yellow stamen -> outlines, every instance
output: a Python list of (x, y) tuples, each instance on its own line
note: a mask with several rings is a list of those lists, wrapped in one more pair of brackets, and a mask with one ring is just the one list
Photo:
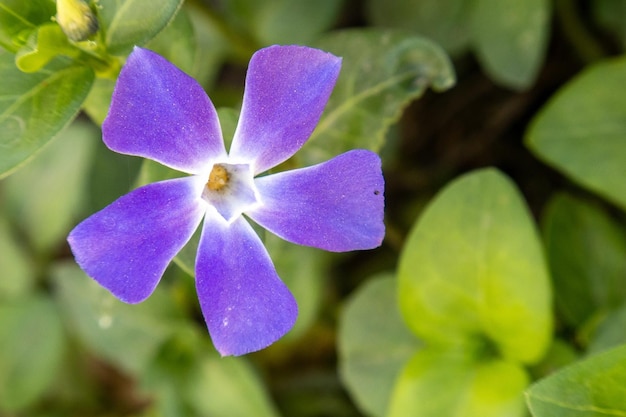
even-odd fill
[(210, 190), (215, 191), (219, 191), (223, 189), (228, 183), (229, 179), (229, 175), (227, 170), (223, 166), (219, 164), (215, 164), (210, 172), (208, 181), (207, 186)]

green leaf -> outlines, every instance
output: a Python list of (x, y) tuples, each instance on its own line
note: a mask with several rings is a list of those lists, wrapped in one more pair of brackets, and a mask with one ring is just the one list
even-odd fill
[(142, 46), (152, 39), (171, 22), (184, 0), (100, 0), (98, 10), (102, 28), (105, 32), (105, 42), (108, 52), (113, 55), (124, 55), (131, 51), (134, 45)]
[(588, 347), (588, 354), (594, 354), (622, 345), (626, 345), (626, 332), (623, 331), (626, 327), (626, 303), (618, 309), (605, 316), (603, 320), (599, 323), (594, 332), (590, 343)]
[(548, 259), (555, 288), (555, 302), (563, 320), (575, 327), (580, 326), (599, 310), (608, 311), (626, 301), (626, 234), (623, 228), (598, 207), (567, 195), (559, 194), (551, 200), (545, 212), (543, 222), (543, 231)]
[(580, 359), (581, 355), (579, 348), (570, 343), (570, 341), (565, 341), (556, 337), (546, 354), (538, 364), (533, 365), (532, 369), (532, 373), (535, 379), (551, 374), (565, 366), (569, 365)]
[(145, 46), (166, 58), (184, 72), (193, 75), (193, 71), (195, 66), (197, 51), (196, 39), (192, 22), (185, 8), (182, 8), (175, 16), (169, 25)]
[(87, 207), (84, 212), (84, 216), (89, 215), (101, 209), (123, 195), (127, 193), (134, 187), (138, 173), (143, 159), (132, 156), (120, 154), (112, 151), (106, 146), (102, 140), (97, 140), (95, 151), (92, 156), (87, 197), (89, 199)]
[(619, 58), (605, 61), (589, 67), (562, 88), (548, 103), (533, 120), (525, 139), (528, 147), (539, 157), (566, 175), (572, 180), (593, 191), (626, 210), (626, 128), (626, 94), (616, 94), (626, 83), (626, 57)]
[(263, 385), (262, 381), (249, 364), (244, 358), (220, 358), (215, 355), (206, 355), (197, 362), (196, 371), (189, 381), (184, 394), (198, 415), (217, 417), (278, 417), (278, 413)]
[(232, 417), (245, 416), (276, 417), (278, 414), (261, 380), (245, 357), (220, 358), (210, 343), (205, 328), (199, 329), (191, 323), (182, 323), (176, 330), (176, 334), (161, 348), (158, 355), (140, 381), (141, 389), (153, 398), (153, 413), (147, 414), (167, 417), (190, 416)]
[(551, 292), (549, 279), (540, 244), (531, 216), (519, 192), (509, 179), (495, 169), (484, 169), (460, 177), (441, 191), (427, 207), (411, 231), (399, 260), (399, 292), (401, 311), (410, 328), (426, 342), (447, 345), (471, 345), (481, 338), (487, 338), (499, 351), (504, 358), (525, 363), (533, 363), (540, 359), (550, 344), (551, 332)]
[(93, 122), (99, 126), (101, 126), (108, 113), (115, 84), (115, 80), (107, 78), (97, 78), (94, 83), (83, 105), (83, 109)]
[(193, 69), (190, 73), (200, 84), (206, 88), (212, 86), (220, 74), (225, 57), (233, 54), (233, 46), (225, 40), (223, 32), (216, 21), (212, 19), (210, 15), (204, 12), (202, 4), (186, 2), (184, 8), (188, 10), (188, 15), (192, 22), (194, 30), (194, 36), (197, 47)]
[(282, 44), (305, 44), (310, 42), (318, 35), (331, 27), (337, 18), (342, 8), (343, 0), (319, 0), (314, 2), (306, 1), (280, 0), (267, 0), (263, 1), (249, 0), (235, 0), (224, 3), (226, 15), (244, 30), (248, 31), (261, 45)]
[(613, 32), (616, 39), (621, 43), (622, 49), (626, 49), (626, 4), (620, 0), (594, 0), (591, 4), (594, 20), (606, 29)]
[(62, 130), (77, 114), (93, 83), (94, 75), (92, 69), (81, 67), (65, 66), (59, 61), (51, 63), (47, 69), (31, 74), (24, 74), (16, 68), (13, 62), (13, 55), (0, 51), (0, 123), (0, 178), (4, 177), (34, 156), (39, 150)]
[(148, 393), (152, 399), (150, 410), (145, 416), (173, 417), (184, 416), (196, 416), (197, 414), (193, 412), (186, 398), (188, 394), (188, 386), (196, 383), (199, 365), (202, 356), (210, 354), (214, 349), (203, 336), (206, 334), (206, 329), (200, 329), (191, 322), (183, 322), (176, 329), (174, 334), (159, 350), (155, 358), (144, 373), (140, 377), (138, 384), (142, 392)]
[(0, 304), (0, 373), (0, 409), (11, 414), (33, 403), (54, 381), (57, 370), (62, 359), (64, 348), (63, 327), (58, 313), (53, 303), (48, 299), (38, 295), (29, 296)]
[(528, 406), (534, 417), (605, 417), (626, 416), (626, 396), (623, 391), (626, 384), (626, 346), (622, 346), (591, 357), (568, 367), (540, 381), (531, 387), (526, 393)]
[(321, 162), (350, 149), (361, 148), (377, 151), (382, 147), (388, 128), (398, 120), (403, 110), (410, 102), (423, 94), (429, 86), (438, 91), (450, 88), (456, 80), (451, 63), (442, 49), (425, 39), (413, 36), (407, 36), (388, 31), (359, 29), (336, 32), (324, 37), (314, 45), (343, 58), (341, 73), (321, 120), (308, 142), (296, 156), (305, 165)]
[(534, 81), (542, 64), (549, 40), (551, 5), (550, 0), (476, 0), (471, 13), (470, 26), (472, 40), (476, 54), (484, 69), (494, 81), (508, 87), (521, 90), (530, 87)]
[[(0, 215), (0, 256), (2, 260), (2, 278), (0, 278), (0, 300), (22, 296), (29, 292), (34, 285), (35, 278), (34, 271), (35, 266), (25, 249), (10, 226), (9, 220), (4, 215)], [(3, 199), (0, 193), (0, 200), (4, 200)]]
[(397, 307), (396, 292), (397, 281), (393, 275), (387, 274), (369, 279), (345, 303), (340, 319), (338, 334), (339, 366), (340, 375), (346, 387), (359, 407), (370, 416), (383, 417), (388, 406), (392, 390), (399, 373), (421, 345), (418, 339), (411, 333), (403, 322)]
[(408, 416), (431, 417), (525, 417), (523, 393), (529, 382), (526, 372), (518, 365), (497, 359), (480, 362), (474, 362), (466, 352), (442, 352), (437, 349), (424, 349), (415, 354), (401, 374), (394, 389), (387, 417), (404, 417)]
[(93, 280), (85, 275), (74, 263), (64, 263), (56, 266), (52, 272), (53, 284), (64, 318), (77, 338), (93, 352), (133, 375), (138, 375), (146, 370), (161, 346), (174, 332), (177, 326), (176, 321), (172, 317), (174, 309), (171, 305), (171, 300), (158, 288), (147, 301), (135, 305), (125, 304), (117, 299)]
[(88, 177), (87, 175), (92, 154), (100, 135), (99, 129), (84, 121), (76, 121), (60, 134), (58, 138), (41, 152), (33, 162), (5, 180), (6, 204), (7, 212), (12, 216), (14, 224), (18, 225), (25, 232), (36, 251), (41, 253), (51, 249), (65, 238), (74, 220), (83, 207)]
[(456, 54), (463, 51), (469, 44), (468, 16), (471, 10), (472, 3), (465, 0), (369, 0), (367, 11), (368, 17), (376, 26), (407, 30), (430, 39), (439, 44), (451, 54)]
[(12, 52), (16, 52), (21, 47), (25, 44), (29, 34), (41, 24), (49, 22), (56, 10), (54, 1), (50, 0), (3, 0), (0, 3), (0, 46)]
[(81, 52), (69, 42), (67, 37), (58, 24), (54, 23), (48, 23), (40, 26), (31, 33), (26, 44), (17, 51), (15, 61), (18, 68), (22, 71), (28, 73), (36, 72), (40, 70), (52, 60), (56, 55), (63, 55), (71, 57), (77, 57)]

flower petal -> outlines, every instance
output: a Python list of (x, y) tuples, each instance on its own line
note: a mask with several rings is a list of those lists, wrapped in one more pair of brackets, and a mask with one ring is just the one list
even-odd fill
[(230, 156), (236, 160), (255, 161), (254, 173), (257, 174), (277, 165), (290, 157), (305, 143), (317, 124), (337, 79), (341, 64), (341, 59), (331, 54), (315, 49), (299, 46), (272, 46), (257, 51), (251, 59), (247, 73), (245, 90), (239, 123), (230, 150)]
[(297, 305), (291, 293), (278, 276), (267, 252), (256, 234), (246, 220), (241, 216), (229, 225), (216, 213), (208, 211), (205, 219), (196, 266), (196, 285), (202, 311), (215, 347), (223, 355), (241, 355), (264, 348), (277, 340), (292, 328), (297, 316)]
[(291, 242), (337, 252), (354, 250), (375, 248), (381, 244), (385, 231), (383, 220), (384, 214), (384, 180), (382, 175), (380, 158), (374, 153), (366, 150), (353, 150), (318, 165), (257, 178), (256, 183), (262, 204), (246, 213), (250, 218), (275, 234)]
[(171, 260), (190, 238), (197, 227), (207, 206), (200, 199), (201, 185), (195, 176), (148, 184), (122, 197), (76, 226), (69, 235), (68, 240), (77, 262), (83, 270), (122, 301), (136, 303), (144, 300), (151, 294)]
[(156, 53), (136, 46), (121, 71), (112, 98), (111, 106), (103, 125), (103, 140), (110, 149), (120, 153), (145, 157), (180, 171), (197, 174), (205, 171), (208, 161), (226, 155), (216, 110), (201, 86), (193, 79)]

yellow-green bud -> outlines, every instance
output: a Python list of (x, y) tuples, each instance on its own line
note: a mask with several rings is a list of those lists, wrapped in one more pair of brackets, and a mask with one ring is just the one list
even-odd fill
[(56, 19), (63, 31), (70, 40), (78, 42), (86, 40), (97, 31), (99, 27), (97, 19), (93, 11), (90, 7), (88, 3), (83, 0), (57, 0), (57, 12)]

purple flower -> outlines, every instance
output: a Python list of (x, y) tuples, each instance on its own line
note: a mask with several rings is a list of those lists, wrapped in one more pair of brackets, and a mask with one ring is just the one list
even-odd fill
[(383, 238), (384, 183), (379, 156), (369, 150), (352, 150), (315, 166), (262, 176), (258, 175), (288, 159), (304, 144), (317, 124), (339, 74), (341, 59), (323, 51), (299, 46), (271, 46), (255, 53), (249, 64), (240, 118), (229, 153), (225, 149), (215, 108), (199, 84), (160, 56), (146, 49), (134, 48), (119, 76), (108, 115), (103, 124), (103, 140), (110, 149), (119, 153), (144, 157), (191, 175), (185, 177), (149, 184), (132, 191), (82, 222), (70, 233), (68, 240), (77, 262), (88, 274), (123, 302), (139, 303), (151, 294), (171, 260), (187, 242), (204, 218), (195, 268), (196, 286), (201, 308), (215, 347), (223, 355), (240, 355), (267, 347), (290, 330), (297, 316), (297, 305), (289, 290), (280, 279), (265, 248), (243, 214), (271, 232), (291, 242), (337, 252), (379, 247)]

